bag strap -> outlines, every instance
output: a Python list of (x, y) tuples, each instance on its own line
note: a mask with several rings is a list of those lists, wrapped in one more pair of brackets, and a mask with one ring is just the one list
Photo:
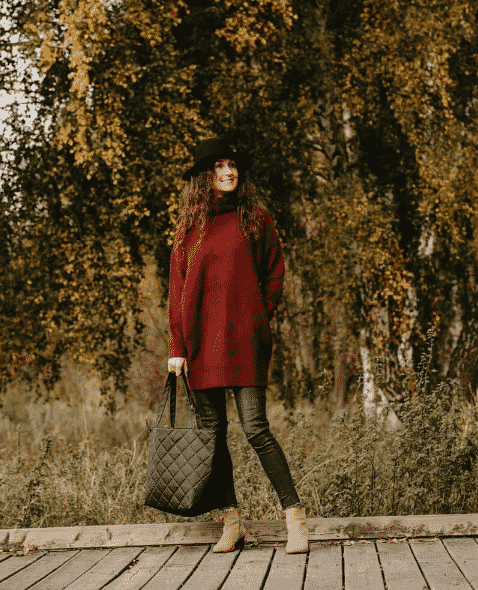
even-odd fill
[[(158, 428), (161, 421), (169, 398), (170, 399), (169, 416), (170, 427), (175, 428), (176, 415), (177, 381), (176, 375), (174, 372), (170, 372), (167, 377), (163, 396), (161, 397), (156, 420), (154, 427)], [(194, 405), (191, 394), (184, 371), (182, 369), (182, 376), (188, 400), (189, 407), (193, 415), (197, 428), (197, 423)]]

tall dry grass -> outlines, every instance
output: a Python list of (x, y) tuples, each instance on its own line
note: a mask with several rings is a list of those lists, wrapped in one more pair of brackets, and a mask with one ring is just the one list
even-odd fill
[[(401, 406), (402, 428), (395, 432), (387, 432), (379, 422), (365, 419), (359, 404), (353, 402), (349, 412), (335, 415), (326, 401), (300, 402), (294, 410), (288, 411), (278, 402), (273, 387), (268, 391), (270, 427), (286, 453), (294, 480), (309, 517), (354, 516), (477, 512), (478, 411), (464, 404), (455, 385), (443, 383), (434, 391), (429, 390), (426, 378), (420, 378), (421, 387), (414, 399)], [(105, 414), (85, 376), (72, 375), (70, 389), (63, 384), (60, 398), (34, 402), (26, 386), (12, 386), (4, 400), (0, 416), (0, 528), (39, 527), (179, 521), (184, 520), (143, 506), (143, 489), (146, 466), (148, 423), (153, 424), (155, 416), (149, 400), (131, 398), (113, 417)], [(233, 461), (238, 500), (245, 519), (274, 519), (283, 516), (277, 498), (241, 430), (232, 398), (229, 393), (228, 412), (230, 420), (229, 444)], [(187, 412), (184, 398), (180, 396), (179, 423), (185, 425)], [(218, 512), (212, 512), (198, 518), (205, 521), (218, 519)]]
[[(65, 392), (64, 383), (62, 394), (66, 399), (35, 400), (18, 384), (9, 389), (0, 414), (0, 528), (65, 526), (157, 522), (182, 519), (158, 512), (143, 505), (143, 490), (146, 467), (148, 424), (152, 425), (156, 416), (149, 400), (130, 399), (114, 416), (107, 415), (90, 388), (74, 386), (74, 392)], [(230, 419), (229, 443), (234, 464), (238, 498), (245, 517), (252, 519), (278, 517), (279, 511), (276, 497), (241, 429), (231, 392), (228, 396), (228, 412)], [(316, 453), (327, 432), (327, 418), (307, 403), (293, 414), (297, 420), (300, 411), (309, 423), (314, 422), (318, 433), (308, 439), (292, 462), (293, 471), (300, 474)], [(303, 433), (298, 429), (291, 430), (291, 415), (272, 399), (269, 403), (269, 414), (272, 430), (285, 448), (294, 447)], [(180, 389), (178, 423), (186, 426), (188, 413), (184, 397)], [(218, 518), (217, 512), (200, 517), (207, 520)], [(76, 375), (75, 384), (81, 383), (81, 375)]]

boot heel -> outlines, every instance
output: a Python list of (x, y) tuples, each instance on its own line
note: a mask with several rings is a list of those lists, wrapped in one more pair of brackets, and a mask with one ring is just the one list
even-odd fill
[(242, 550), (244, 549), (245, 541), (245, 537), (243, 536), (236, 542), (234, 547), (233, 550), (239, 549)]
[(241, 536), (234, 544), (224, 546), (219, 543), (212, 548), (212, 552), (216, 553), (219, 552), (228, 552), (233, 551), (237, 549), (244, 549), (245, 541), (245, 536)]

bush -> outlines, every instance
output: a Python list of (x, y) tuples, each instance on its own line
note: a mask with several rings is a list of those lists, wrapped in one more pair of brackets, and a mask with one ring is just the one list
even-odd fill
[(333, 419), (329, 448), (324, 456), (324, 466), (309, 479), (302, 493), (308, 498), (308, 505), (312, 496), (320, 499), (318, 514), (325, 517), (345, 516), (428, 514), (476, 512), (476, 487), (478, 446), (477, 409), (462, 402), (463, 397), (456, 383), (441, 383), (436, 390), (430, 392), (418, 391), (417, 398), (403, 403), (400, 412), (402, 427), (392, 434), (383, 430), (383, 421), (367, 421), (360, 410), (347, 422), (343, 413)]

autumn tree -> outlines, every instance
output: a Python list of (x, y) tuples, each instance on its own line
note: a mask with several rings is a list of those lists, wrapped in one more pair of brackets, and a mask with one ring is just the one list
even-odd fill
[[(395, 375), (397, 392), (409, 395), (428, 331), (435, 333), (434, 362), (438, 378), (453, 373), (453, 329), (463, 322), (462, 338), (466, 341), (476, 320), (475, 297), (476, 210), (475, 206), (476, 110), (476, 7), (456, 0), (355, 0), (347, 3), (324, 0), (221, 0), (76, 2), (39, 0), (1, 5), (19, 33), (20, 49), (41, 72), (41, 80), (26, 86), (27, 99), (39, 112), (29, 128), (13, 111), (10, 121), (17, 134), (6, 145), (12, 155), (4, 160), (2, 216), (3, 374), (32, 358), (41, 367), (49, 340), (54, 338), (58, 351), (95, 360), (104, 377), (112, 374), (123, 388), (134, 334), (139, 335), (137, 289), (145, 253), (154, 251), (163, 286), (167, 285), (170, 239), (179, 202), (182, 171), (189, 165), (196, 140), (216, 134), (225, 135), (235, 146), (252, 152), (254, 164), (251, 175), (281, 234), (288, 271), (284, 302), (273, 323), (276, 343), (272, 374), (289, 403), (299, 395), (316, 395), (323, 370), (339, 378), (372, 358), (384, 359), (383, 390)], [(4, 66), (4, 88), (14, 76)], [(14, 51), (3, 37), (5, 51)], [(165, 302), (166, 290), (157, 299)]]
[[(1, 267), (5, 275), (2, 303), (2, 376), (5, 380), (26, 363), (35, 374), (44, 364), (44, 352), (54, 340), (56, 355), (48, 361), (52, 368), (65, 351), (76, 361), (93, 363), (104, 379), (113, 375), (117, 386), (124, 390), (129, 356), (139, 334), (137, 286), (142, 275), (144, 253), (155, 249), (165, 274), (170, 218), (175, 213), (174, 195), (180, 188), (180, 172), (190, 157), (187, 147), (201, 131), (196, 105), (190, 91), (193, 68), (180, 67), (172, 31), (177, 24), (181, 3), (142, 4), (137, 2), (111, 3), (62, 1), (55, 3), (40, 0), (36, 2), (3, 3), (2, 8), (17, 32), (22, 55), (37, 67), (41, 79), (24, 87), (27, 101), (36, 106), (37, 114), (33, 124), (18, 123), (14, 110), (8, 122), (16, 129), (15, 139), (8, 141), (13, 155), (4, 161), (2, 216), (6, 238)], [(10, 84), (9, 74), (5, 72), (4, 87)]]
[[(373, 180), (374, 194), (391, 196), (389, 210), (393, 217), (392, 227), (402, 258), (397, 265), (404, 280), (408, 283), (409, 310), (397, 301), (397, 284), (386, 290), (373, 288), (388, 318), (390, 346), (396, 350), (404, 336), (410, 342), (412, 354), (411, 366), (417, 368), (427, 330), (432, 329), (435, 335), (434, 367), (440, 379), (447, 373), (447, 357), (453, 346), (451, 329), (458, 313), (463, 323), (465, 335), (476, 321), (476, 307), (474, 294), (476, 214), (475, 208), (476, 126), (476, 75), (470, 66), (477, 58), (476, 7), (468, 3), (449, 1), (429, 2), (364, 2), (360, 18), (360, 36), (351, 37), (341, 62), (344, 96), (350, 106), (352, 120), (356, 129), (360, 175)], [(413, 325), (401, 326), (400, 318), (408, 315)]]
[[(403, 389), (409, 394), (429, 329), (435, 334), (434, 363), (437, 378), (446, 375), (458, 315), (470, 326), (474, 321), (475, 225), (474, 200), (476, 78), (472, 65), (476, 59), (475, 8), (471, 4), (447, 0), (432, 2), (350, 2), (212, 2), (195, 5), (196, 17), (181, 24), (185, 40), (198, 40), (206, 22), (210, 29), (201, 42), (189, 44), (189, 61), (197, 64), (195, 93), (201, 98), (202, 113), (215, 112), (214, 131), (227, 134), (254, 153), (254, 177), (282, 233), (291, 280), (282, 314), (278, 313), (278, 352), (285, 389), (297, 393), (294, 383), (300, 377), (306, 389), (313, 386), (319, 367), (339, 361), (344, 350), (366, 351), (385, 363), (384, 387)], [(409, 376), (404, 388), (398, 382), (388, 387), (399, 369)], [(313, 350), (311, 363), (298, 358), (306, 346)]]

